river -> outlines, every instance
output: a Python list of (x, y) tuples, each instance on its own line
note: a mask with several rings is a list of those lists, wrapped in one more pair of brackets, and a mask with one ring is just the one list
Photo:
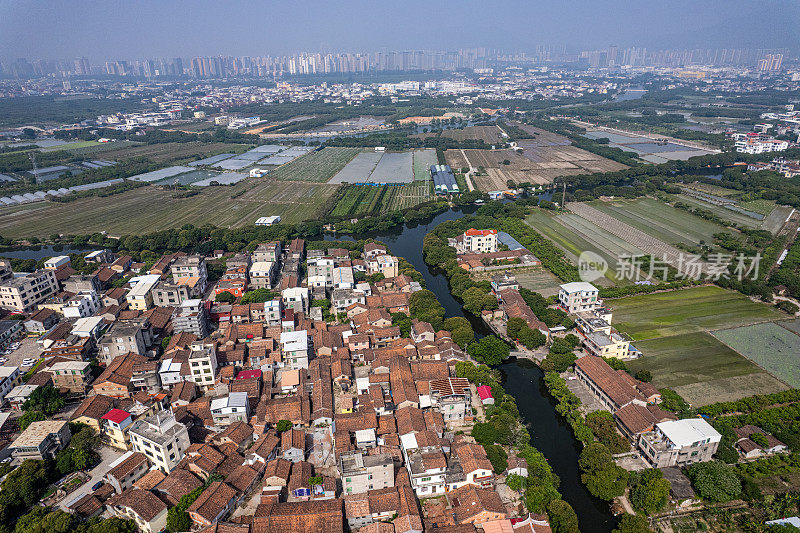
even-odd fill
[[(503, 385), (507, 392), (516, 398), (520, 413), (532, 436), (532, 445), (544, 454), (552, 468), (562, 481), (559, 490), (577, 513), (581, 533), (606, 533), (614, 529), (616, 521), (609, 511), (608, 504), (592, 497), (580, 482), (580, 473), (578, 467), (579, 447), (568, 425), (557, 414), (543, 382), (543, 373), (538, 367), (527, 361), (510, 360), (499, 366), (503, 376)], [(375, 238), (385, 243), (395, 255), (403, 257), (422, 273), (428, 289), (432, 291), (445, 309), (446, 317), (465, 316), (460, 303), (450, 294), (447, 279), (443, 274), (433, 271), (424, 263), (422, 249), (424, 236), (442, 222), (459, 218), (467, 212), (474, 212), (474, 206), (462, 209), (452, 209), (438, 215), (427, 223), (404, 225), (400, 229), (383, 233), (372, 233), (361, 236)], [(472, 324), (478, 336), (488, 333), (488, 328), (478, 319), (471, 319)], [(352, 237), (326, 235), (325, 240), (353, 240)]]

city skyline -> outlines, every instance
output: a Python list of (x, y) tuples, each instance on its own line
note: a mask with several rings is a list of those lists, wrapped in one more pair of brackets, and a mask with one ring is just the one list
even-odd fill
[[(85, 2), (79, 4), (15, 2), (0, 1), (0, 59), (33, 58), (56, 60), (84, 57), (94, 62), (147, 57), (254, 56), (336, 51), (353, 52), (419, 49), (428, 50), (453, 50), (477, 47), (528, 52), (544, 42), (562, 45), (573, 51), (609, 46), (659, 48), (798, 48), (791, 24), (800, 17), (798, 3), (766, 2), (756, 6), (743, 2), (672, 2), (669, 7), (621, 2), (577, 2), (570, 10), (538, 3), (513, 4), (440, 2), (432, 4), (413, 1), (400, 7), (352, 1), (333, 7), (320, 2), (307, 2), (302, 6), (239, 2), (232, 7), (205, 2), (138, 3), (132, 4)], [(108, 40), (110, 29), (115, 38)]]

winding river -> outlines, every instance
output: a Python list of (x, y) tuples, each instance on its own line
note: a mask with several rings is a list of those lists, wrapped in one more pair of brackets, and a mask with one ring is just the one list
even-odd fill
[[(561, 479), (560, 491), (565, 501), (571, 504), (578, 516), (580, 529), (583, 533), (607, 533), (615, 527), (616, 522), (609, 510), (608, 504), (591, 496), (581, 483), (578, 462), (580, 448), (569, 427), (556, 413), (543, 381), (543, 373), (538, 367), (527, 361), (510, 360), (499, 366), (503, 376), (503, 385), (507, 392), (516, 398), (520, 412), (532, 435), (532, 445), (544, 454), (554, 471)], [(461, 305), (450, 293), (446, 277), (441, 273), (434, 272), (424, 263), (422, 249), (424, 236), (442, 222), (459, 218), (476, 209), (472, 207), (461, 209), (452, 209), (438, 215), (428, 222), (404, 226), (393, 231), (363, 235), (380, 240), (389, 246), (393, 254), (403, 257), (422, 273), (428, 289), (432, 291), (445, 309), (447, 317), (464, 315)], [(466, 316), (472, 323), (477, 335), (485, 334), (489, 331), (480, 320)], [(326, 240), (352, 240), (352, 237), (327, 235)]]

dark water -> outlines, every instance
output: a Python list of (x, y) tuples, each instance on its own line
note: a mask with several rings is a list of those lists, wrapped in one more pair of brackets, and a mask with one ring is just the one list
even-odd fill
[[(539, 368), (527, 361), (508, 361), (499, 367), (503, 375), (503, 385), (508, 393), (516, 398), (520, 413), (532, 436), (532, 444), (544, 454), (553, 470), (561, 479), (560, 491), (564, 499), (576, 510), (582, 533), (607, 533), (616, 526), (607, 504), (592, 497), (580, 483), (578, 464), (579, 449), (569, 427), (556, 413), (542, 381), (543, 374)], [(474, 212), (475, 206), (462, 209), (452, 209), (437, 216), (425, 223), (403, 227), (387, 233), (374, 233), (362, 236), (375, 238), (385, 243), (395, 255), (403, 257), (422, 273), (428, 289), (432, 291), (445, 309), (447, 317), (456, 316), (466, 316), (472, 323), (477, 335), (486, 334), (489, 330), (480, 320), (464, 314), (461, 305), (450, 293), (446, 276), (428, 268), (423, 259), (422, 248), (424, 236), (442, 222), (459, 218), (467, 212)], [(326, 236), (325, 240), (353, 240), (350, 236)]]
[(16, 249), (0, 250), (0, 257), (5, 257), (23, 259), (33, 259), (37, 260), (60, 255), (68, 255), (72, 253), (78, 253), (94, 251), (100, 248), (91, 246), (85, 247), (75, 247), (68, 245), (43, 245), (39, 246), (33, 246), (22, 249)]

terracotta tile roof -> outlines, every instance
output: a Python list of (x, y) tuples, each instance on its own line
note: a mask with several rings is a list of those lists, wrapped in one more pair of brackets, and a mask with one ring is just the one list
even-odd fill
[(230, 475), (226, 477), (226, 482), (236, 489), (238, 491), (242, 493), (247, 491), (255, 482), (259, 476), (259, 472), (250, 466), (241, 464), (236, 467)]
[(464, 523), (484, 511), (501, 514), (504, 518), (507, 512), (503, 503), (498, 493), (493, 490), (479, 488), (473, 485), (466, 485), (447, 494), (447, 497), (453, 508), (458, 523)]
[(634, 435), (651, 430), (658, 421), (654, 415), (646, 407), (636, 404), (631, 403), (617, 410), (614, 415), (620, 424), (626, 428), (630, 433)]
[(219, 514), (229, 503), (233, 499), (237, 496), (236, 490), (225, 482), (214, 482), (206, 488), (198, 498), (188, 507), (187, 512), (197, 514), (209, 522), (213, 522)]
[(112, 476), (118, 480), (120, 480), (143, 465), (147, 465), (148, 461), (147, 457), (143, 453), (135, 452), (107, 472), (107, 476)]
[(626, 405), (635, 399), (644, 401), (644, 397), (624, 379), (618, 374), (601, 358), (597, 356), (586, 356), (576, 360), (576, 366), (584, 373), (619, 407)]
[(468, 474), (477, 470), (486, 470), (492, 472), (493, 468), (491, 463), (488, 458), (483, 446), (476, 444), (469, 443), (456, 447), (455, 452), (460, 462), (464, 473)]
[(343, 533), (344, 529), (343, 501), (338, 499), (296, 502), (279, 502), (261, 507), (257, 510), (251, 528), (251, 533)]
[(264, 476), (265, 483), (274, 484), (279, 480), (282, 481), (281, 485), (286, 485), (289, 479), (292, 463), (285, 459), (279, 457), (268, 462), (265, 469)]
[(174, 469), (159, 483), (155, 486), (154, 490), (162, 495), (173, 505), (177, 504), (181, 497), (187, 494), (193, 490), (202, 486), (202, 481), (189, 471), (182, 469)]
[(151, 492), (133, 488), (125, 491), (121, 494), (111, 498), (107, 505), (129, 508), (145, 521), (150, 521), (167, 508), (167, 505), (163, 502)]
[(85, 417), (98, 420), (112, 408), (114, 403), (113, 398), (98, 393), (97, 395), (91, 396), (83, 400), (79, 407), (75, 410), (70, 419), (74, 420), (80, 417)]
[(145, 490), (151, 490), (157, 486), (161, 482), (167, 477), (161, 470), (155, 469), (157, 470), (151, 470), (148, 472), (141, 478), (134, 483), (134, 486), (140, 489)]

